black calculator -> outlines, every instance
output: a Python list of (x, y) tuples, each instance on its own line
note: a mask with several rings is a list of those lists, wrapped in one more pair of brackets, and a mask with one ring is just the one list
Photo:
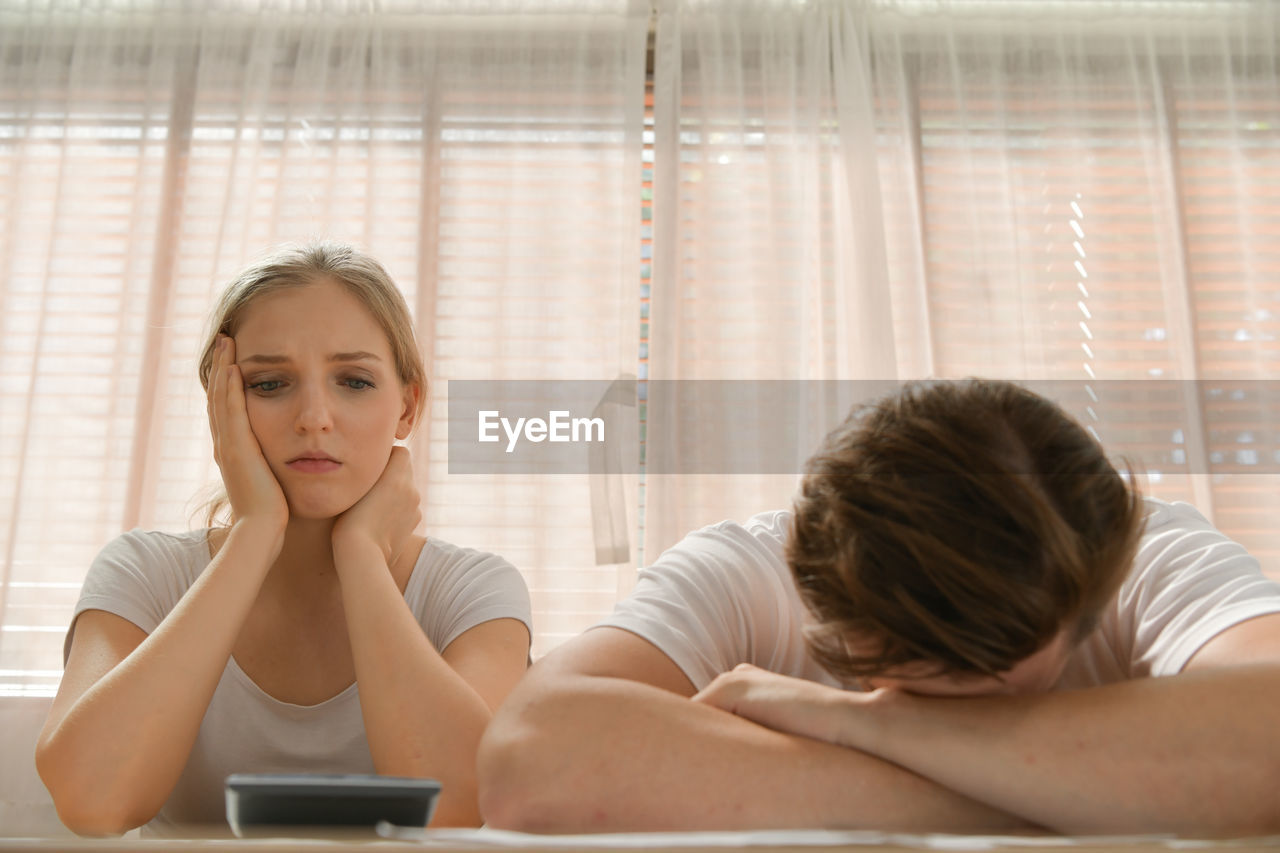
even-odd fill
[(286, 774), (233, 774), (227, 777), (225, 789), (227, 820), (236, 836), (291, 834), (300, 829), (365, 828), (372, 832), (380, 821), (399, 826), (424, 827), (430, 820), (441, 786), (437, 780), (357, 774)]

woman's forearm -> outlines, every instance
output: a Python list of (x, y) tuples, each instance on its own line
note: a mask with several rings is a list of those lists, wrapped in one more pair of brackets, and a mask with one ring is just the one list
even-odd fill
[(116, 834), (150, 820), (166, 801), (184, 766), (204, 715), (243, 622), (280, 545), (281, 533), (270, 526), (244, 524), (233, 526), (217, 556), (156, 630), (137, 643), (136, 627), (118, 622), (93, 631), (87, 623), (77, 627), (76, 641), (84, 659), (69, 662), (67, 684), (57, 699), (37, 745), (37, 767), (66, 825), (84, 834)]
[(377, 771), (382, 774), (434, 778), (442, 782), (443, 789), (433, 823), (441, 825), (478, 825), (480, 820), (476, 803), (475, 757), (478, 744), (491, 715), (486, 702), (434, 649), (407, 606), (386, 564), (384, 553), (376, 545), (356, 543), (334, 547), (342, 584), (344, 604), (368, 742)]

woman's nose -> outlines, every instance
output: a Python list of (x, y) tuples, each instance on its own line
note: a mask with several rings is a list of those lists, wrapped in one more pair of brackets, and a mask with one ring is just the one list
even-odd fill
[(330, 402), (323, 389), (313, 388), (304, 391), (300, 396), (299, 408), (296, 418), (296, 430), (300, 433), (328, 431), (332, 426), (332, 415)]

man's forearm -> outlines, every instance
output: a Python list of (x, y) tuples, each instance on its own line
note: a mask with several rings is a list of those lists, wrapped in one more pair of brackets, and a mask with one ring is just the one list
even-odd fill
[(1280, 706), (1280, 666), (1209, 671), (1036, 696), (942, 699), (890, 693), (864, 706), (852, 706), (840, 742), (867, 750), (969, 796), (1065, 833), (1170, 832), (1192, 835), (1235, 835), (1280, 832), (1280, 738), (1276, 734), (1274, 709)]
[(549, 680), (532, 675), (509, 699), (494, 720), (480, 750), (481, 810), (491, 826), (541, 832), (835, 827), (957, 832), (1029, 829), (1029, 825), (876, 758), (846, 748), (776, 732), (652, 686), (619, 679), (563, 674)]

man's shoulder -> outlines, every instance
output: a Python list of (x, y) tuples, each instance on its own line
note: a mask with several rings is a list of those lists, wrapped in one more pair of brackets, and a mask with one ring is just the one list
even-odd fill
[(1147, 585), (1162, 576), (1188, 574), (1193, 568), (1197, 574), (1211, 574), (1218, 571), (1246, 569), (1250, 573), (1259, 573), (1257, 561), (1242, 546), (1220, 531), (1193, 504), (1177, 501), (1171, 502), (1149, 497), (1144, 499), (1145, 510), (1144, 527), (1133, 563), (1125, 584), (1132, 592), (1134, 585)]
[(776, 510), (757, 514), (743, 521), (723, 521), (694, 530), (641, 571), (635, 588), (600, 625), (627, 629), (653, 644), (679, 667), (695, 687), (702, 688), (718, 675), (743, 662), (795, 676), (808, 675), (807, 660), (800, 627), (804, 616), (784, 553), (791, 522), (790, 511)]
[(784, 542), (791, 531), (792, 514), (791, 510), (773, 510), (754, 515), (743, 523), (743, 527), (754, 536), (761, 537), (769, 537)]
[(1221, 531), (1192, 504), (1148, 498), (1144, 532), (1132, 567), (1102, 625), (1121, 664), (1122, 676), (1129, 678), (1176, 674), (1205, 642), (1237, 623), (1280, 610), (1280, 586), (1262, 572), (1259, 562), (1245, 547)]
[(1169, 501), (1152, 497), (1144, 497), (1144, 535), (1149, 535), (1155, 532), (1172, 528), (1181, 529), (1214, 529), (1212, 524), (1194, 505), (1180, 501)]
[(784, 544), (789, 534), (792, 514), (789, 510), (771, 510), (754, 515), (744, 521), (724, 520), (701, 528), (693, 532), (685, 541), (691, 538), (730, 539), (752, 539)]
[(1154, 498), (1145, 498), (1144, 528), (1127, 582), (1130, 585), (1171, 573), (1182, 574), (1194, 569), (1196, 574), (1211, 574), (1222, 571), (1244, 571), (1249, 574), (1261, 574), (1258, 562), (1243, 546), (1221, 531), (1193, 505), (1178, 501), (1170, 502)]
[(775, 573), (785, 567), (785, 544), (790, 533), (791, 513), (785, 510), (775, 510), (757, 514), (743, 521), (725, 520), (696, 529), (661, 554), (649, 569), (658, 571), (681, 566), (703, 570), (718, 568), (728, 570), (735, 574), (754, 569), (768, 568)]
[(779, 510), (761, 513), (742, 521), (723, 521), (695, 530), (641, 571), (635, 597), (669, 597), (682, 608), (690, 608), (696, 601), (701, 608), (718, 608), (752, 614), (743, 618), (755, 624), (765, 612), (772, 614), (799, 605), (786, 553), (786, 540), (790, 533), (791, 512)]

